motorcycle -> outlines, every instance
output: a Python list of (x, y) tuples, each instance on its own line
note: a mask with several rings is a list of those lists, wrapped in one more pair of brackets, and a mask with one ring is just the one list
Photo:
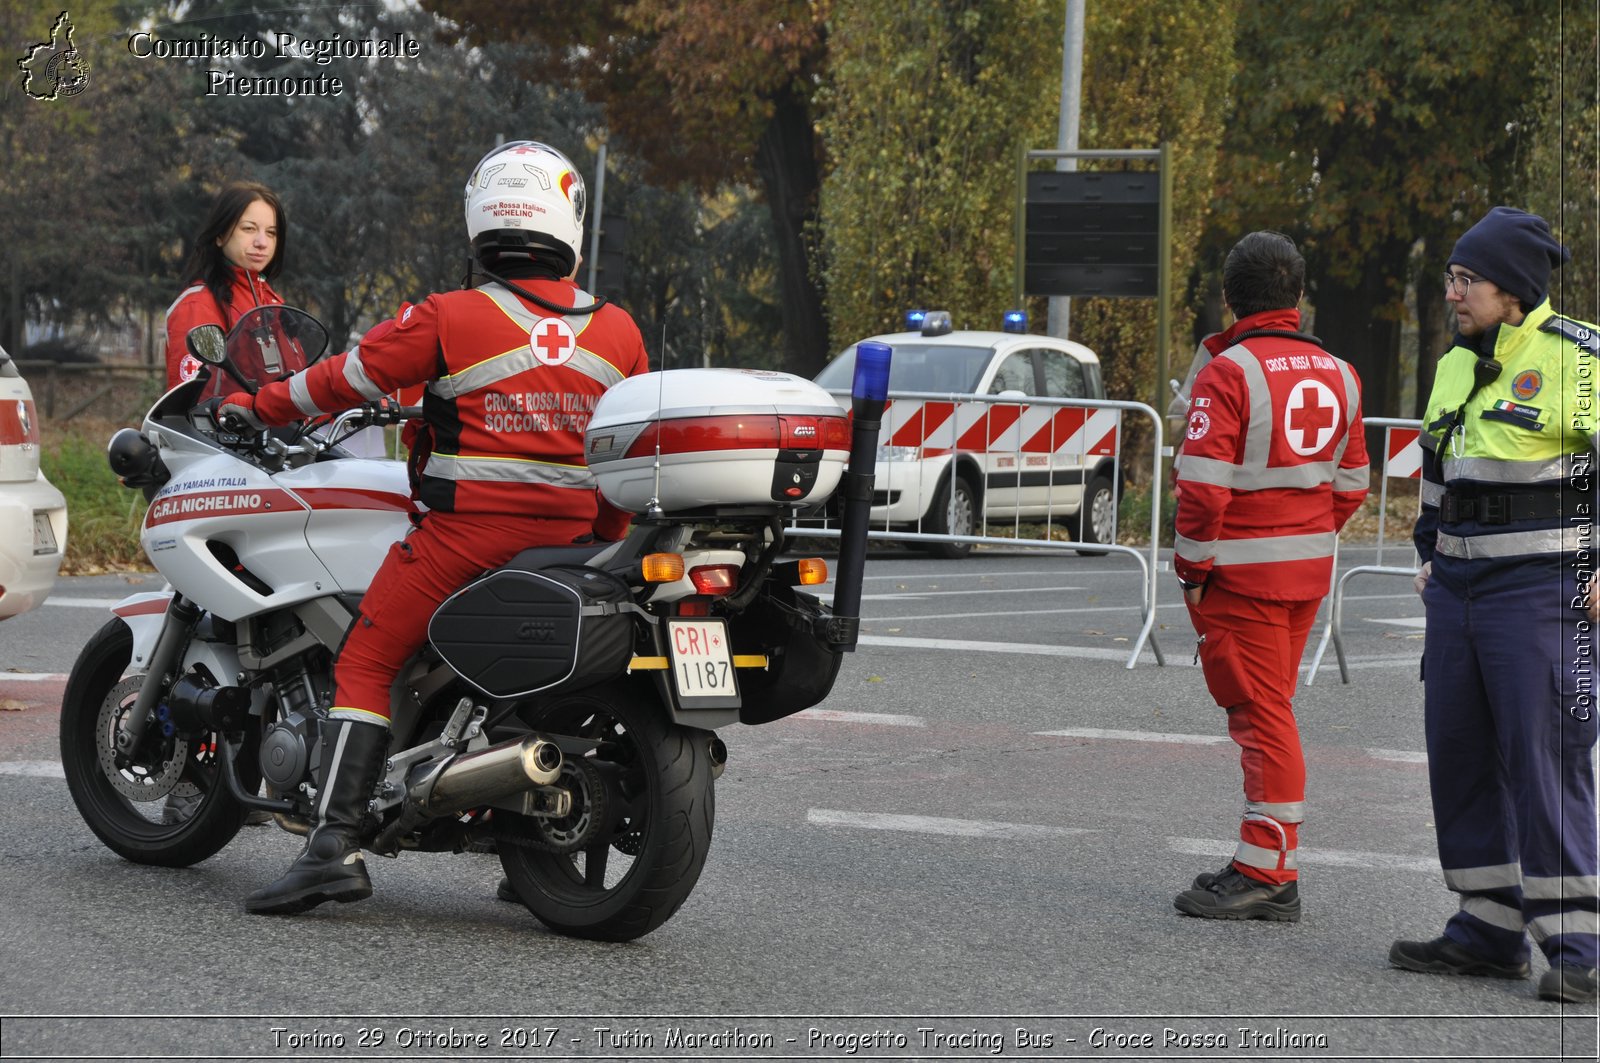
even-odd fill
[[(862, 372), (851, 426), (827, 393), (785, 373), (706, 378), (729, 370), (676, 370), (627, 379), (605, 393), (585, 435), (591, 469), (608, 496), (639, 513), (622, 542), (533, 548), (469, 583), (437, 609), (428, 640), (393, 686), (390, 751), (363, 818), (362, 848), (389, 858), (407, 851), (496, 852), (516, 897), (551, 931), (596, 940), (633, 940), (663, 925), (691, 894), (707, 858), (714, 822), (714, 784), (728, 758), (717, 727), (775, 721), (826, 698), (845, 652), (854, 650), (877, 430), (887, 386), (887, 347)], [(108, 461), (124, 484), (148, 496), (140, 543), (169, 587), (123, 599), (76, 659), (63, 700), (60, 740), (64, 771), (76, 809), (104, 845), (131, 862), (181, 868), (211, 857), (233, 840), (251, 810), (266, 811), (281, 829), (306, 836), (313, 824), (320, 731), (333, 695), (333, 658), (387, 547), (408, 531), (413, 504), (404, 462), (356, 456), (341, 445), (354, 431), (420, 418), (421, 410), (383, 401), (286, 429), (252, 430), (196, 400), (210, 373), (223, 372), (248, 392), (313, 364), (327, 348), (326, 330), (304, 311), (275, 305), (248, 312), (229, 333), (203, 325), (188, 340), (207, 370), (159, 398), (138, 429), (121, 429), (108, 444)], [(801, 588), (826, 580), (821, 559), (780, 560), (785, 519), (799, 507), (819, 505), (838, 485), (849, 498), (832, 609)], [(745, 401), (704, 410), (708, 387), (732, 387)], [(671, 396), (694, 396), (698, 410)]]

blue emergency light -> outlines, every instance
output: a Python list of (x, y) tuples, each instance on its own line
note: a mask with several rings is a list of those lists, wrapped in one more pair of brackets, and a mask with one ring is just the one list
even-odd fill
[(1009, 333), (1016, 333), (1023, 334), (1027, 332), (1028, 318), (1026, 311), (1022, 310), (1012, 310), (1006, 312), (1003, 317), (1003, 331)]
[(907, 310), (905, 317), (906, 327), (907, 331), (919, 331), (927, 314), (925, 310), (917, 309)]

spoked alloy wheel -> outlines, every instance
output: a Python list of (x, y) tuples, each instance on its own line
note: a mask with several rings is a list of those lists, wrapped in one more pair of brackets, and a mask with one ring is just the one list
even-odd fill
[[(115, 740), (117, 725), (131, 709), (147, 676), (121, 676), (131, 657), (132, 634), (121, 620), (112, 620), (85, 645), (69, 679), (61, 711), (61, 751), (63, 767), (73, 801), (90, 829), (112, 850), (134, 862), (173, 867), (187, 866), (203, 860), (225, 847), (241, 827), (246, 810), (227, 791), (220, 758), (224, 755), (219, 734), (162, 736), (160, 725), (154, 723), (131, 758), (118, 756)], [(247, 789), (257, 784), (253, 756), (241, 753), (240, 780)]]
[[(672, 916), (696, 884), (709, 850), (714, 817), (710, 732), (671, 724), (660, 706), (640, 702), (628, 688), (604, 688), (598, 692), (567, 697), (542, 710), (532, 722), (540, 731), (598, 740), (599, 744), (579, 773), (564, 773), (558, 784), (572, 792), (573, 807), (567, 816), (549, 822), (497, 812), (494, 818), (502, 866), (521, 901), (550, 929), (574, 937), (612, 941), (632, 940), (652, 931)], [(576, 841), (578, 848), (557, 852)]]

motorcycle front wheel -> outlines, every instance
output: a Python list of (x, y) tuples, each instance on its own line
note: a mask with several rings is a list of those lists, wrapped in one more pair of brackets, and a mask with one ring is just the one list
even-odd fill
[(501, 863), (516, 894), (540, 921), (558, 933), (591, 940), (626, 941), (643, 936), (666, 922), (689, 896), (708, 856), (714, 818), (712, 732), (673, 724), (659, 705), (641, 700), (625, 687), (565, 697), (527, 717), (540, 731), (553, 735), (573, 735), (598, 742), (583, 770), (566, 773), (562, 782), (574, 796), (571, 812), (555, 821), (498, 813), (494, 817)]
[[(71, 797), (87, 825), (107, 847), (132, 862), (170, 867), (190, 866), (218, 853), (240, 830), (247, 811), (230, 794), (221, 773), (222, 744), (218, 733), (164, 736), (154, 724), (132, 757), (118, 757), (115, 742), (117, 723), (132, 707), (145, 676), (123, 674), (132, 656), (132, 633), (121, 620), (112, 620), (100, 629), (80, 653), (69, 678), (61, 709), (60, 736), (62, 762)], [(244, 787), (257, 785), (254, 755), (246, 751), (237, 766)]]

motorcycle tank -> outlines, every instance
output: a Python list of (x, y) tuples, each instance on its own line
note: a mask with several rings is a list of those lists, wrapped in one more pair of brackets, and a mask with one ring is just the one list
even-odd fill
[(733, 369), (680, 369), (631, 377), (612, 387), (600, 398), (585, 434), (585, 455), (602, 493), (614, 506), (637, 514), (646, 511), (654, 499), (664, 512), (697, 513), (816, 505), (836, 489), (851, 445), (848, 418), (831, 395), (813, 382), (784, 372)]

